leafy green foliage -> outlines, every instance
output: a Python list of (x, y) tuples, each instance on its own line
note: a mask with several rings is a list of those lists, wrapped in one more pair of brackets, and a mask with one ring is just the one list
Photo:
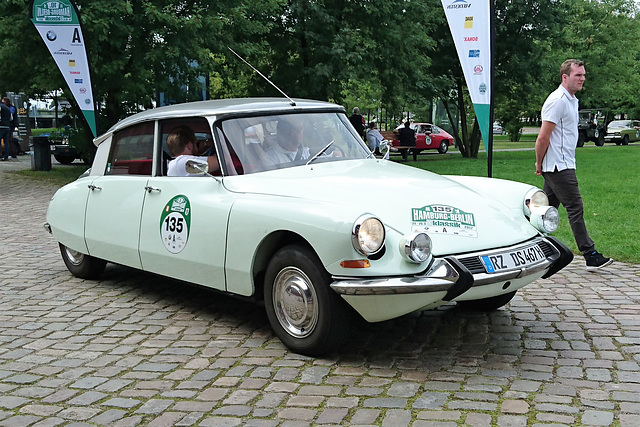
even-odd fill
[[(99, 110), (99, 131), (103, 131), (124, 116), (152, 106), (159, 93), (178, 103), (194, 99), (205, 89), (214, 98), (249, 96), (282, 96), (229, 51), (230, 46), (291, 96), (328, 100), (344, 104), (348, 111), (356, 105), (365, 113), (381, 114), (397, 124), (409, 111), (417, 119), (431, 121), (431, 103), (435, 97), (443, 100), (463, 157), (476, 157), (481, 139), (465, 89), (459, 62), (442, 6), (439, 0), (339, 0), (335, 1), (277, 0), (75, 0), (81, 13), (86, 44), (92, 61), (94, 93)], [(568, 0), (564, 1), (522, 0), (495, 0), (495, 118), (505, 125), (513, 141), (518, 139), (522, 117), (536, 122), (545, 96), (559, 84), (558, 67), (565, 58), (577, 57), (586, 61), (587, 81), (580, 95), (582, 106), (596, 108), (609, 107), (614, 112), (640, 117), (637, 95), (640, 90), (640, 21), (635, 18), (638, 9), (634, 0)], [(0, 56), (3, 60), (0, 87), (3, 91), (24, 92), (33, 97), (66, 86), (63, 79), (28, 17), (29, 0), (3, 0), (0, 4)], [(204, 87), (201, 76), (209, 76), (209, 85)]]

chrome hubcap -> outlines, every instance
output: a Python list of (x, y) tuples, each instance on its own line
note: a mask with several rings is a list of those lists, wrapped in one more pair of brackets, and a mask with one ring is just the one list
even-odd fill
[(83, 254), (79, 252), (65, 247), (65, 251), (68, 259), (72, 264), (77, 266), (81, 264), (84, 258), (84, 254)]
[(318, 321), (317, 300), (317, 296), (312, 283), (305, 273), (299, 269), (294, 267), (287, 267), (280, 271), (276, 277), (275, 280), (272, 298), (274, 303), (275, 313), (280, 324), (290, 335), (296, 338), (302, 338), (306, 337), (312, 333)]

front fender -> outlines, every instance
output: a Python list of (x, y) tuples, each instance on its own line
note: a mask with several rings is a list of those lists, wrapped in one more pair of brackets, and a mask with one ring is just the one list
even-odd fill
[(284, 231), (296, 234), (309, 243), (320, 259), (323, 265), (330, 273), (341, 260), (354, 256), (355, 252), (351, 244), (350, 233), (353, 223), (348, 220), (352, 215), (344, 212), (344, 206), (329, 206), (325, 203), (306, 200), (302, 203), (296, 198), (255, 195), (238, 201), (234, 204), (230, 213), (227, 234), (227, 251), (225, 267), (229, 292), (252, 296), (254, 287), (252, 275), (253, 267), (257, 255), (256, 251), (267, 237), (274, 233)]
[(365, 212), (361, 209), (321, 201), (305, 200), (289, 197), (277, 197), (265, 195), (253, 195), (236, 202), (231, 211), (228, 225), (225, 270), (228, 291), (247, 296), (253, 295), (255, 286), (253, 276), (258, 260), (265, 261), (257, 252), (265, 240), (274, 235), (294, 235), (308, 243), (318, 256), (323, 266), (331, 276), (348, 277), (362, 277), (416, 274), (425, 269), (427, 265), (411, 263), (401, 257), (399, 247), (402, 236), (395, 230), (387, 228), (384, 254), (370, 261), (370, 268), (343, 268), (340, 263), (345, 260), (359, 260), (367, 258), (354, 249), (351, 238), (354, 222)]

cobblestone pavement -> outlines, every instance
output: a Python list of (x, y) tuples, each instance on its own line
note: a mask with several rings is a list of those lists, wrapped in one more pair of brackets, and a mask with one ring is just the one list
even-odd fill
[(109, 264), (100, 281), (74, 279), (62, 263), (55, 240), (42, 229), (47, 203), (56, 188), (6, 172), (10, 169), (29, 168), (28, 157), (0, 164), (1, 235), (0, 242), (0, 426), (112, 425), (117, 426), (298, 426), (323, 425), (440, 426), (526, 426), (531, 425), (640, 426), (640, 266), (620, 263), (600, 273), (589, 273), (578, 261), (550, 279), (538, 281), (521, 291), (507, 308), (488, 314), (465, 312), (452, 305), (379, 324), (361, 326), (348, 347), (327, 358), (315, 359), (292, 354), (273, 336), (262, 308), (168, 279)]

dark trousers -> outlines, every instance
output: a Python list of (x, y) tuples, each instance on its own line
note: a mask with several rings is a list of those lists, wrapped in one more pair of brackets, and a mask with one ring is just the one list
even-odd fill
[(11, 150), (10, 137), (10, 131), (9, 127), (0, 127), (0, 140), (3, 140), (4, 146), (4, 147), (1, 158), (7, 159), (10, 154)]
[(417, 161), (417, 157), (418, 151), (419, 150), (411, 148), (413, 149), (402, 149), (400, 150), (404, 161), (408, 160), (408, 152), (411, 151), (413, 156), (413, 160), (416, 161)]
[(544, 182), (543, 188), (549, 199), (550, 204), (558, 208), (561, 203), (567, 211), (570, 226), (572, 230), (578, 248), (582, 254), (586, 254), (594, 250), (595, 245), (589, 236), (584, 219), (583, 203), (579, 189), (576, 175), (574, 169), (566, 169), (561, 171), (547, 172), (543, 172)]

